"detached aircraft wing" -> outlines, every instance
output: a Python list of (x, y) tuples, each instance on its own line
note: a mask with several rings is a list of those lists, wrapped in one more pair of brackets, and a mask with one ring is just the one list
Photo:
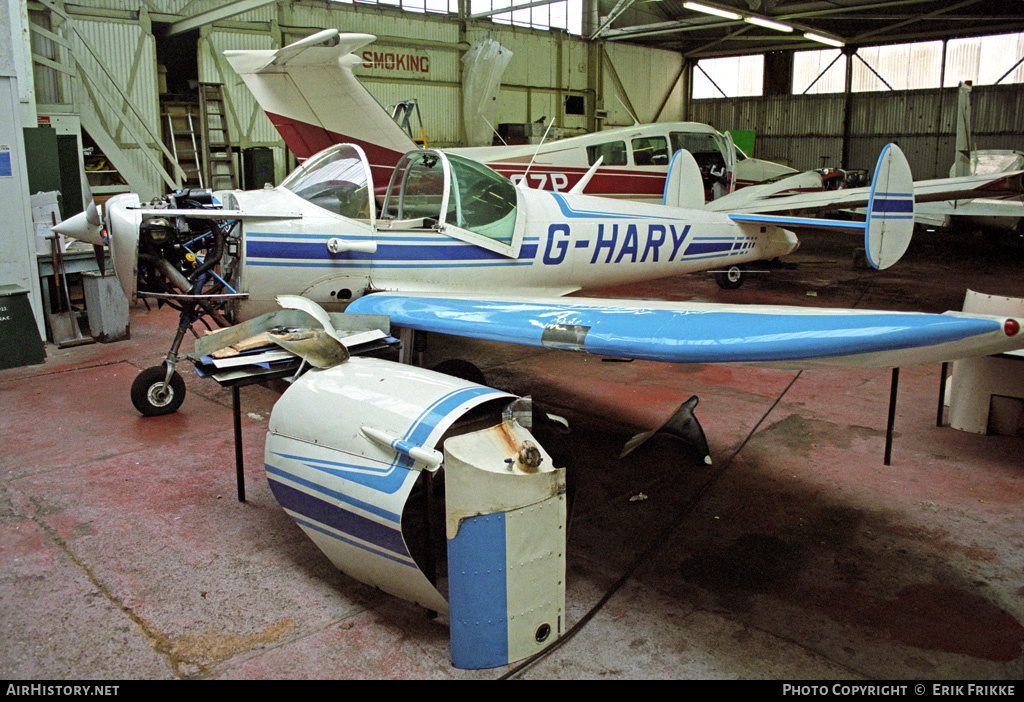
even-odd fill
[(349, 305), (348, 313), (389, 315), (392, 325), (459, 336), (623, 358), (684, 363), (733, 363), (781, 368), (883, 368), (938, 362), (976, 355), (988, 355), (1024, 347), (1024, 335), (1018, 335), (1021, 320), (950, 312), (936, 314), (797, 307), (575, 298), (524, 298), (485, 295), (381, 292), (362, 297)]

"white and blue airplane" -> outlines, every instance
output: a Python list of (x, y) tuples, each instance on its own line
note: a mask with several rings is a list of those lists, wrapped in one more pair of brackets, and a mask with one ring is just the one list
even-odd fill
[[(871, 213), (865, 222), (825, 220), (776, 214), (714, 212), (704, 208), (699, 168), (686, 152), (677, 153), (661, 206), (582, 195), (527, 189), (473, 160), (425, 148), (405, 154), (379, 193), (363, 150), (343, 143), (310, 158), (279, 186), (258, 191), (180, 192), (155, 205), (128, 193), (108, 200), (103, 216), (93, 207), (54, 229), (95, 244), (107, 244), (121, 285), (129, 298), (149, 294), (183, 307), (178, 333), (164, 364), (140, 373), (132, 394), (143, 414), (173, 413), (184, 398), (184, 384), (174, 368), (179, 345), (191, 325), (206, 314), (233, 323), (284, 307), (358, 314), (386, 315), (393, 327), (618, 357), (673, 362), (755, 364), (791, 368), (896, 367), (998, 353), (1024, 347), (1019, 319), (948, 312), (944, 314), (586, 298), (577, 292), (783, 256), (798, 246), (793, 229), (810, 227), (852, 232), (863, 239), (869, 262), (880, 269), (894, 264), (909, 246), (916, 192), (906, 160), (893, 145), (882, 151), (870, 190), (843, 193)], [(275, 404), (264, 449), (267, 481), (283, 508), (338, 567), (352, 577), (448, 617), (452, 663), (461, 668), (495, 667), (536, 654), (565, 633), (566, 470), (557, 435), (563, 424), (522, 399), (472, 380), (377, 358), (354, 356), (298, 376)], [(443, 468), (447, 575), (439, 578), (431, 564), (434, 547), (412, 545), (411, 532), (431, 533), (406, 516), (417, 484), (429, 495), (431, 476)], [(668, 427), (706, 446), (690, 399)]]

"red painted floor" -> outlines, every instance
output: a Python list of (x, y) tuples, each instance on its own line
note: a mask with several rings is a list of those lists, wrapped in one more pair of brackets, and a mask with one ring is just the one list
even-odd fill
[[(230, 393), (183, 366), (189, 397), (176, 415), (145, 419), (136, 414), (127, 393), (135, 374), (162, 359), (177, 323), (173, 312), (134, 307), (129, 341), (48, 350), (45, 364), (0, 372), (0, 566), (1, 676), (7, 679), (335, 678), (566, 678), (949, 679), (1018, 680), (1024, 677), (1024, 529), (1019, 518), (1024, 488), (1024, 438), (967, 434), (936, 424), (939, 366), (901, 369), (891, 465), (883, 464), (890, 371), (790, 372), (736, 367), (607, 362), (583, 355), (432, 337), (428, 361), (459, 355), (480, 365), (490, 384), (532, 397), (571, 419), (579, 455), (577, 500), (569, 532), (568, 625), (575, 626), (611, 591), (606, 603), (565, 643), (529, 667), (465, 672), (449, 666), (447, 626), (414, 607), (337, 573), (276, 504), (262, 471), (263, 440), (276, 393), (258, 386), (242, 389), (246, 502), (236, 500)], [(1021, 241), (1008, 239), (1002, 252), (990, 252), (982, 239), (918, 235), (907, 259), (890, 271), (871, 273), (851, 267), (853, 246), (806, 236), (795, 267), (756, 277), (738, 291), (721, 292), (708, 276), (683, 277), (600, 294), (646, 297), (936, 311), (960, 308), (965, 289), (1022, 297)], [(623, 460), (616, 459), (626, 439), (658, 424), (693, 393), (715, 462), (709, 468), (670, 438), (657, 437)]]

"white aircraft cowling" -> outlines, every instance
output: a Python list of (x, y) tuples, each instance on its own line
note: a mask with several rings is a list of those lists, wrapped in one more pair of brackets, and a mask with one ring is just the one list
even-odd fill
[[(429, 370), (366, 357), (354, 357), (334, 367), (307, 372), (285, 391), (273, 409), (265, 447), (265, 467), (269, 486), (282, 507), (340, 570), (367, 584), (450, 617), (453, 665), (463, 668), (495, 667), (526, 657), (558, 638), (565, 628), (565, 477), (524, 425), (523, 400), (491, 388)], [(440, 591), (431, 565), (435, 549), (429, 537), (422, 543), (406, 543), (405, 533), (434, 533), (436, 529), (422, 529), (423, 515), (405, 515), (410, 506), (417, 512), (432, 489), (428, 479), (414, 492), (422, 472), (430, 473), (446, 468), (448, 562), (447, 597)], [(403, 517), (416, 522), (403, 534)], [(480, 616), (480, 601), (486, 602), (487, 617)], [(494, 564), (493, 568), (477, 568), (480, 562)], [(436, 534), (444, 533), (438, 519)]]

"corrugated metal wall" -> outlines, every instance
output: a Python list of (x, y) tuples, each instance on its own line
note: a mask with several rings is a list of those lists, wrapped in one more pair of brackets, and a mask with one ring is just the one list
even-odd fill
[[(499, 121), (518, 123), (557, 120), (560, 126), (549, 138), (586, 131), (588, 114), (565, 114), (565, 97), (584, 96), (588, 113), (599, 107), (609, 111), (605, 126), (633, 123), (610, 76), (611, 67), (619, 73), (629, 100), (640, 119), (679, 119), (682, 101), (678, 89), (672, 89), (682, 61), (677, 54), (625, 45), (608, 46), (607, 54), (599, 58), (604, 70), (596, 87), (589, 82), (593, 52), (588, 42), (564, 32), (548, 32), (481, 21), (470, 23), (464, 34), (449, 15), (403, 13), (392, 8), (305, 0), (287, 3), (273, 3), (229, 18), (221, 27), (206, 26), (200, 29), (197, 50), (198, 80), (223, 84), (233, 139), (241, 148), (266, 145), (274, 149), (278, 178), (282, 177), (289, 164), (286, 148), (250, 94), (225, 63), (221, 54), (225, 49), (266, 49), (279, 47), (327, 27), (373, 34), (379, 38), (367, 48), (381, 52), (413, 52), (429, 55), (430, 70), (424, 74), (359, 67), (356, 71), (371, 94), (385, 107), (410, 98), (418, 100), (429, 145), (443, 147), (463, 144), (461, 99), (462, 55), (475, 42), (491, 37), (514, 54), (501, 82)], [(81, 0), (75, 23), (88, 28), (88, 43), (103, 48), (106, 63), (119, 68), (118, 83), (132, 86), (132, 102), (142, 110), (148, 131), (160, 135), (159, 93), (154, 40), (148, 32), (150, 18), (169, 23), (179, 16), (194, 16), (224, 5), (216, 0), (150, 0), (141, 6), (137, 0)], [(161, 192), (166, 189), (155, 174), (140, 189)], [(83, 17), (81, 13), (108, 13), (117, 20)], [(140, 41), (147, 43), (145, 62), (137, 60)]]
[[(754, 155), (802, 169), (841, 166), (846, 98), (842, 93), (825, 95), (762, 97), (692, 101), (689, 119), (710, 124), (719, 129), (754, 129), (757, 133)], [(957, 88), (938, 90), (869, 92), (851, 94), (849, 102), (850, 131), (848, 168), (872, 169), (880, 149), (890, 141), (897, 142), (906, 155), (916, 179), (948, 177), (953, 158), (957, 101)], [(1024, 127), (1019, 116), (1024, 113), (1024, 85), (974, 86), (972, 93), (972, 125), (976, 149), (1024, 149)]]
[[(128, 21), (98, 21), (75, 19), (72, 43), (90, 74), (101, 78), (100, 86), (86, 89), (79, 85), (76, 99), (84, 111), (91, 104), (121, 149), (135, 181), (130, 186), (145, 197), (151, 197), (167, 191), (167, 187), (152, 164), (162, 162), (163, 156), (155, 145), (160, 142), (160, 119), (155, 48), (155, 41), (140, 23)], [(108, 79), (124, 92), (130, 102), (130, 107), (116, 91), (105, 85)], [(130, 135), (129, 126), (140, 135), (145, 145), (140, 147)], [(114, 98), (113, 103), (100, 95)]]

